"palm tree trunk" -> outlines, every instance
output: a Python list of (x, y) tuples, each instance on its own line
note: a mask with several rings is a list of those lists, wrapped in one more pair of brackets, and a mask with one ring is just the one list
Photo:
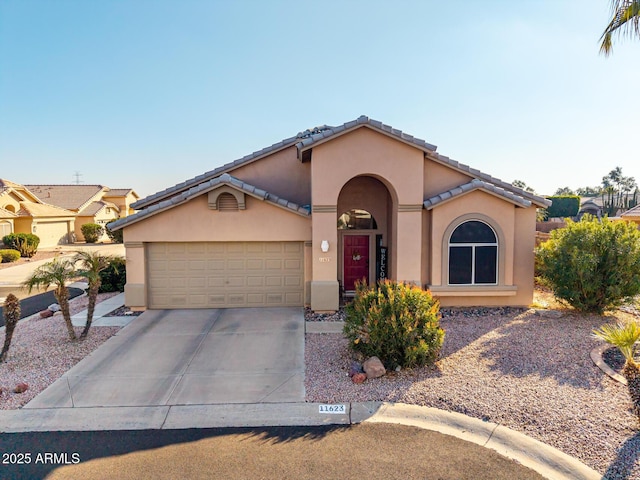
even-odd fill
[(75, 341), (77, 338), (73, 326), (70, 315), (69, 302), (69, 295), (68, 290), (66, 286), (59, 286), (55, 291), (56, 300), (57, 299), (61, 309), (62, 314), (66, 324), (70, 339)]
[(87, 336), (92, 323), (98, 293), (99, 291), (100, 283), (99, 281), (89, 285), (88, 298), (88, 302), (87, 317), (85, 326), (80, 336), (81, 339), (83, 339)]
[(15, 327), (17, 323), (17, 320), (13, 320), (12, 318), (8, 318), (6, 324), (5, 337), (4, 344), (2, 350), (0, 354), (0, 362), (4, 361), (8, 353), (12, 339), (13, 334)]
[(627, 360), (622, 370), (623, 376), (627, 379), (628, 390), (631, 397), (635, 414), (640, 418), (640, 364)]

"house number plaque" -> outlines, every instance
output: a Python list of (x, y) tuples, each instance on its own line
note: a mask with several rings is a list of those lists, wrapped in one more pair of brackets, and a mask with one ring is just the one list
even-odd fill
[(330, 414), (346, 414), (346, 404), (319, 404), (319, 413)]
[(330, 262), (330, 257), (319, 257), (319, 262), (323, 263), (327, 263)]

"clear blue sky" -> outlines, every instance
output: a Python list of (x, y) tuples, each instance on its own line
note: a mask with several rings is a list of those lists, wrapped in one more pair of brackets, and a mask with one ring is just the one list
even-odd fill
[(640, 114), (640, 41), (625, 39), (616, 42), (612, 58), (598, 55), (598, 39), (609, 19), (609, 0), (431, 1), (327, 0), (323, 1), (87, 0), (0, 0), (0, 177), (20, 183), (73, 183), (76, 170), (84, 183), (100, 183), (114, 188), (131, 187), (144, 197), (319, 124), (338, 125), (364, 114), (437, 145), (439, 152), (506, 181), (523, 180), (541, 194), (551, 194), (559, 187), (595, 185), (616, 165), (640, 181), (640, 160), (636, 141)]

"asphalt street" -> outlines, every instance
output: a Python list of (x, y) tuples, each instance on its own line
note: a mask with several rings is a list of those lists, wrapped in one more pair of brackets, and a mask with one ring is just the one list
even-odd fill
[(414, 427), (381, 423), (365, 423), (348, 426), (241, 428), (169, 430), (79, 432), (51, 432), (8, 434), (0, 435), (0, 478), (5, 480), (22, 479), (138, 479), (143, 478), (166, 479), (360, 479), (483, 480), (540, 480), (543, 476), (486, 448), (435, 432)]
[[(20, 300), (21, 310), (20, 319), (25, 318), (46, 309), (50, 305), (57, 302), (53, 291), (47, 291), (47, 292), (26, 298)], [(82, 294), (83, 290), (71, 287), (69, 290), (69, 298), (72, 299)], [(0, 303), (0, 327), (4, 326), (5, 324), (3, 309)]]

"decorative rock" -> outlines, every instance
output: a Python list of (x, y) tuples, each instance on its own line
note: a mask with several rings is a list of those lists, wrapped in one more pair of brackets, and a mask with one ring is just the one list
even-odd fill
[(29, 386), (25, 383), (20, 383), (16, 385), (16, 386), (13, 390), (14, 393), (18, 393), (19, 394), (24, 392), (28, 390)]
[(47, 307), (48, 309), (49, 310), (54, 313), (60, 311), (61, 309), (60, 305), (56, 303), (52, 304)]
[(39, 315), (42, 318), (47, 318), (53, 316), (54, 314), (55, 313), (48, 309), (47, 309), (40, 312)]
[(364, 362), (363, 367), (365, 373), (368, 379), (377, 378), (386, 375), (386, 370), (379, 358), (374, 356), (369, 358)]
[(349, 376), (352, 377), (356, 374), (359, 373), (363, 373), (363, 370), (362, 366), (363, 365), (358, 362), (354, 361), (353, 363), (352, 361), (349, 371)]
[(367, 375), (364, 373), (356, 373), (351, 377), (353, 382), (353, 383), (360, 384), (364, 383), (367, 378)]

